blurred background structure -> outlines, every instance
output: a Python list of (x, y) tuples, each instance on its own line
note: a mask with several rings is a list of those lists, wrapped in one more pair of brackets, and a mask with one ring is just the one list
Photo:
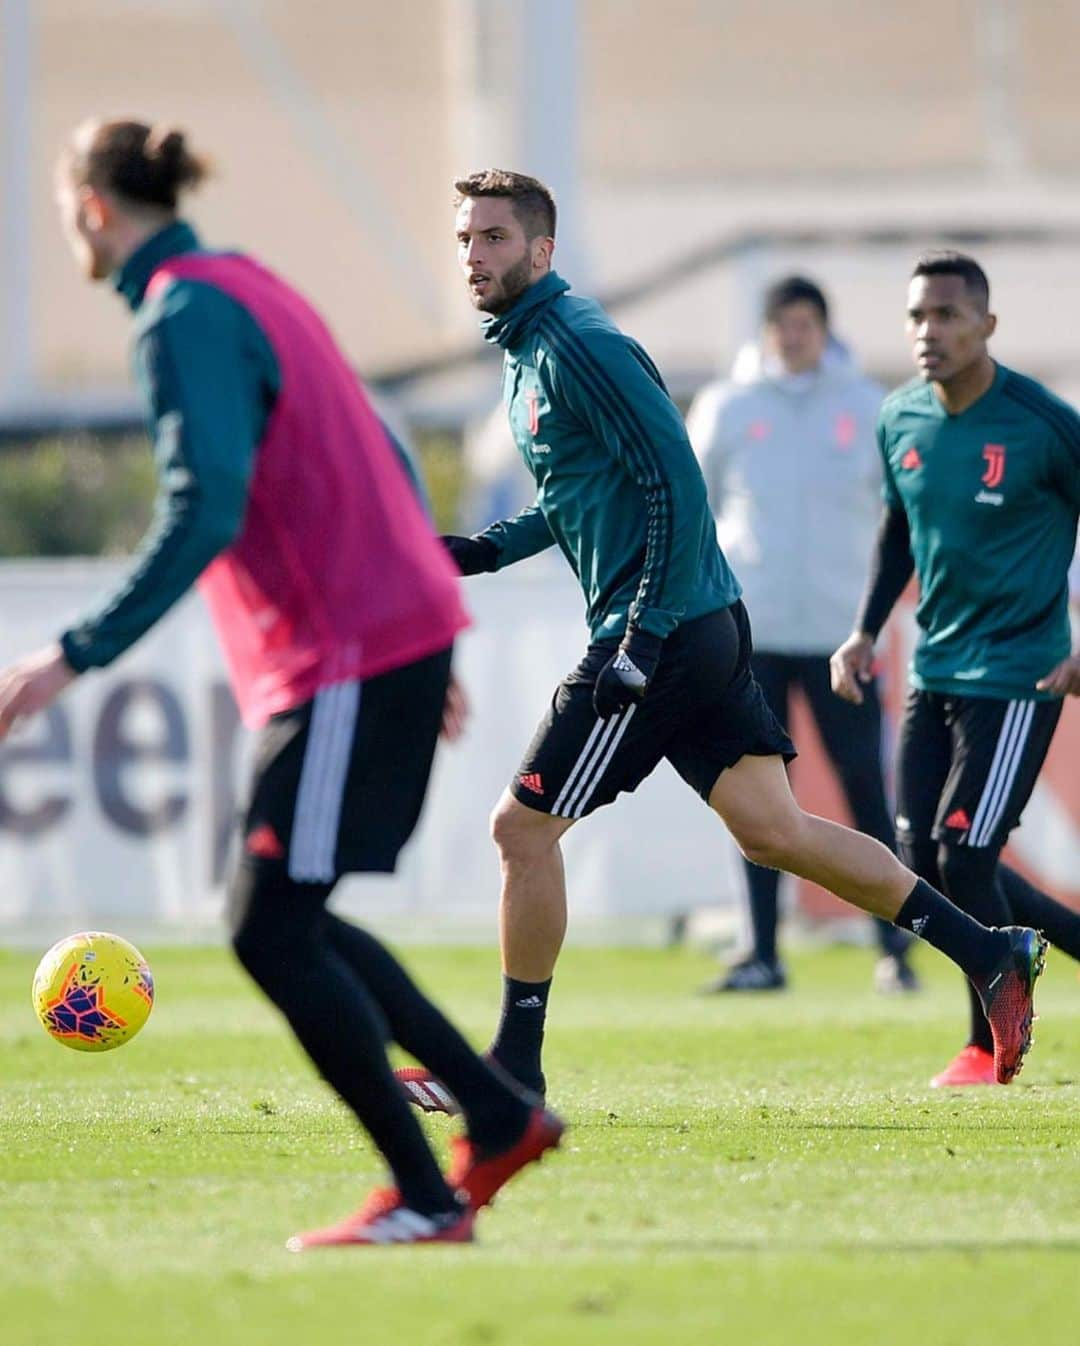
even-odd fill
[[(913, 0), (903, 7), (852, 0), (673, 0), (662, 7), (625, 0), (422, 0), (397, 8), (333, 0), (307, 7), (280, 0), (3, 0), (2, 409), (6, 419), (80, 407), (94, 416), (132, 405), (125, 374), (125, 314), (74, 282), (52, 212), (51, 163), (69, 128), (85, 115), (126, 112), (179, 122), (216, 155), (220, 172), (198, 208), (208, 239), (255, 251), (311, 292), (370, 379), (402, 373), (471, 346), (474, 326), (455, 271), (449, 202), (454, 175), (491, 162), (525, 167), (550, 181), (561, 202), (560, 266), (579, 286), (609, 295), (639, 289), (618, 306), (619, 319), (646, 343), (680, 392), (731, 356), (754, 322), (761, 278), (796, 267), (825, 276), (846, 336), (874, 371), (894, 381), (907, 373), (901, 326), (904, 269), (920, 244), (959, 234), (980, 238), (1003, 318), (999, 353), (1061, 384), (1075, 381), (1061, 278), (1075, 264), (1080, 223), (1080, 105), (1075, 96), (1072, 54), (1080, 43), (1080, 9), (1046, 0)], [(453, 375), (394, 382), (406, 415), (422, 423), (455, 427), (485, 403), (491, 383)], [(683, 260), (693, 265), (648, 288), (648, 278)]]
[[(797, 269), (821, 280), (833, 299), (837, 331), (887, 386), (909, 377), (902, 318), (910, 260), (924, 245), (961, 242), (988, 267), (1001, 324), (995, 352), (1074, 400), (1080, 398), (1080, 363), (1070, 299), (1080, 260), (1080, 103), (1074, 91), (1080, 8), (1048, 0), (911, 0), (903, 6), (864, 0), (422, 0), (390, 8), (363, 0), (0, 0), (0, 556), (114, 553), (134, 543), (145, 521), (154, 485), (126, 367), (127, 315), (112, 296), (79, 283), (54, 220), (51, 167), (69, 129), (86, 115), (125, 113), (178, 124), (217, 159), (218, 173), (199, 198), (195, 220), (212, 246), (239, 246), (262, 257), (316, 300), (386, 408), (422, 449), (441, 527), (474, 526), (518, 505), (527, 491), (497, 414), (498, 360), (481, 342), (454, 261), (452, 178), (493, 163), (545, 177), (561, 204), (557, 266), (578, 287), (607, 300), (618, 322), (647, 345), (681, 403), (732, 360), (757, 327), (760, 290), (774, 276)], [(576, 655), (578, 598), (545, 572), (531, 583), (556, 586), (558, 640), (535, 607), (533, 676), (493, 755), (499, 769), (463, 788), (480, 799), (457, 844), (484, 850), (484, 812), (541, 710), (550, 683)], [(0, 761), (0, 927), (25, 918), (16, 889), (37, 862), (8, 829), (20, 768), (12, 747)], [(1059, 877), (1079, 871), (1080, 792), (1059, 763), (1060, 791), (1033, 808), (1034, 828), (1049, 808)], [(696, 855), (704, 841), (693, 833), (695, 876), (675, 883), (671, 911), (726, 887), (724, 862)], [(26, 643), (8, 602), (0, 615), (3, 654)], [(494, 860), (485, 854), (486, 870), (468, 878), (487, 910), (494, 900)], [(39, 617), (46, 635), (76, 591), (62, 587)], [(599, 894), (634, 880), (600, 864), (590, 881)], [(2, 578), (8, 594), (28, 592), (24, 565)], [(474, 730), (483, 745), (494, 731), (480, 700)], [(1072, 706), (1061, 739), (1080, 752)], [(477, 668), (490, 630), (465, 649)], [(439, 826), (438, 779), (427, 831)], [(674, 792), (672, 810), (695, 807)]]

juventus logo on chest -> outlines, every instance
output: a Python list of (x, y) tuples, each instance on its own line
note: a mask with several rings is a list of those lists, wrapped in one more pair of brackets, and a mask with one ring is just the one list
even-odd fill
[(1005, 502), (1005, 497), (997, 488), (1002, 484), (1005, 473), (1006, 450), (1004, 445), (987, 443), (984, 447), (982, 456), (986, 464), (986, 468), (981, 478), (983, 486), (974, 498), (976, 503), (1001, 507)]
[(1005, 464), (1006, 450), (1004, 445), (988, 443), (983, 448), (983, 458), (987, 465), (981, 480), (986, 487), (993, 489), (999, 486), (1003, 480), (1005, 472)]
[(527, 408), (529, 433), (534, 437), (539, 433), (539, 394), (533, 390), (529, 390), (524, 395)]

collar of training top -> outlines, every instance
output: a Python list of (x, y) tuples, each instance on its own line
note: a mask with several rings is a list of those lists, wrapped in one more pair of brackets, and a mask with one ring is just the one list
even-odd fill
[(147, 286), (155, 270), (168, 259), (179, 254), (192, 252), (200, 248), (199, 239), (192, 227), (184, 221), (176, 220), (153, 235), (137, 248), (113, 276), (113, 286), (125, 299), (132, 311), (137, 311), (143, 300)]
[(543, 278), (529, 287), (508, 310), (498, 315), (489, 315), (482, 320), (481, 329), (484, 339), (489, 342), (507, 348), (512, 346), (527, 332), (539, 315), (539, 311), (549, 303), (570, 289), (570, 285), (554, 271), (549, 271)]

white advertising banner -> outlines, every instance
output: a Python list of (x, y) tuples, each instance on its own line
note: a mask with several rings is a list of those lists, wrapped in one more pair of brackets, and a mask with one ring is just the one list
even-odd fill
[[(81, 678), (58, 704), (0, 746), (0, 942), (42, 944), (78, 928), (101, 926), (144, 938), (214, 937), (220, 930), (223, 890), (245, 792), (248, 736), (239, 723), (211, 626), (200, 599), (193, 594), (112, 668)], [(488, 835), (488, 814), (512, 774), (559, 679), (580, 659), (586, 640), (580, 592), (563, 566), (541, 557), (497, 576), (473, 579), (465, 589), (476, 624), (460, 641), (456, 666), (473, 706), (466, 740), (439, 752), (422, 822), (394, 877), (348, 879), (335, 900), (342, 909), (400, 938), (427, 939), (452, 935), (494, 939), (499, 876), (496, 854)], [(638, 790), (572, 829), (565, 840), (572, 936), (596, 932), (616, 941), (658, 936), (672, 919), (702, 906), (737, 904), (743, 888), (739, 858), (723, 827), (665, 763)], [(1071, 701), (1011, 852), (1014, 860), (1057, 895), (1080, 905), (1080, 705)], [(123, 574), (124, 562), (37, 562), (0, 563), (0, 662), (49, 641)], [(793, 728), (802, 753), (792, 773), (799, 798), (811, 810), (842, 818), (846, 812), (803, 707), (795, 704)], [(893, 648), (887, 700), (894, 711), (902, 699), (903, 666), (913, 627), (909, 611)], [(850, 910), (802, 884), (797, 897), (811, 916), (827, 919)]]
[[(43, 942), (78, 928), (102, 926), (149, 938), (211, 935), (219, 929), (224, 881), (245, 789), (246, 733), (239, 724), (213, 632), (199, 597), (191, 595), (112, 668), (82, 677), (56, 706), (0, 746), (0, 942)], [(581, 657), (586, 638), (580, 592), (564, 569), (541, 559), (466, 586), (475, 627), (461, 638), (456, 664), (473, 706), (466, 740), (439, 752), (423, 820), (394, 877), (350, 879), (342, 886), (341, 907), (403, 937), (426, 938), (457, 931), (494, 938), (499, 866), (488, 833), (488, 813), (511, 776), (558, 681)], [(701, 905), (734, 901), (740, 883), (734, 850), (723, 828), (665, 763), (637, 793), (572, 830), (565, 843), (573, 931), (600, 928), (613, 938), (657, 934), (669, 918)], [(0, 564), (0, 662), (50, 641), (123, 573), (123, 562), (34, 562)]]

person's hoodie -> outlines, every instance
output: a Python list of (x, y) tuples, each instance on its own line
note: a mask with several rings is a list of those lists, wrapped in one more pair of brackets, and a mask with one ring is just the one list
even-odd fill
[(832, 339), (819, 368), (798, 376), (770, 368), (753, 343), (738, 353), (730, 380), (713, 382), (700, 389), (688, 413), (688, 431), (703, 472), (721, 546), (742, 584), (757, 649), (774, 653), (830, 655), (850, 631), (865, 582), (880, 511), (881, 460), (876, 441), (876, 421), (884, 390), (861, 372), (842, 343)]

